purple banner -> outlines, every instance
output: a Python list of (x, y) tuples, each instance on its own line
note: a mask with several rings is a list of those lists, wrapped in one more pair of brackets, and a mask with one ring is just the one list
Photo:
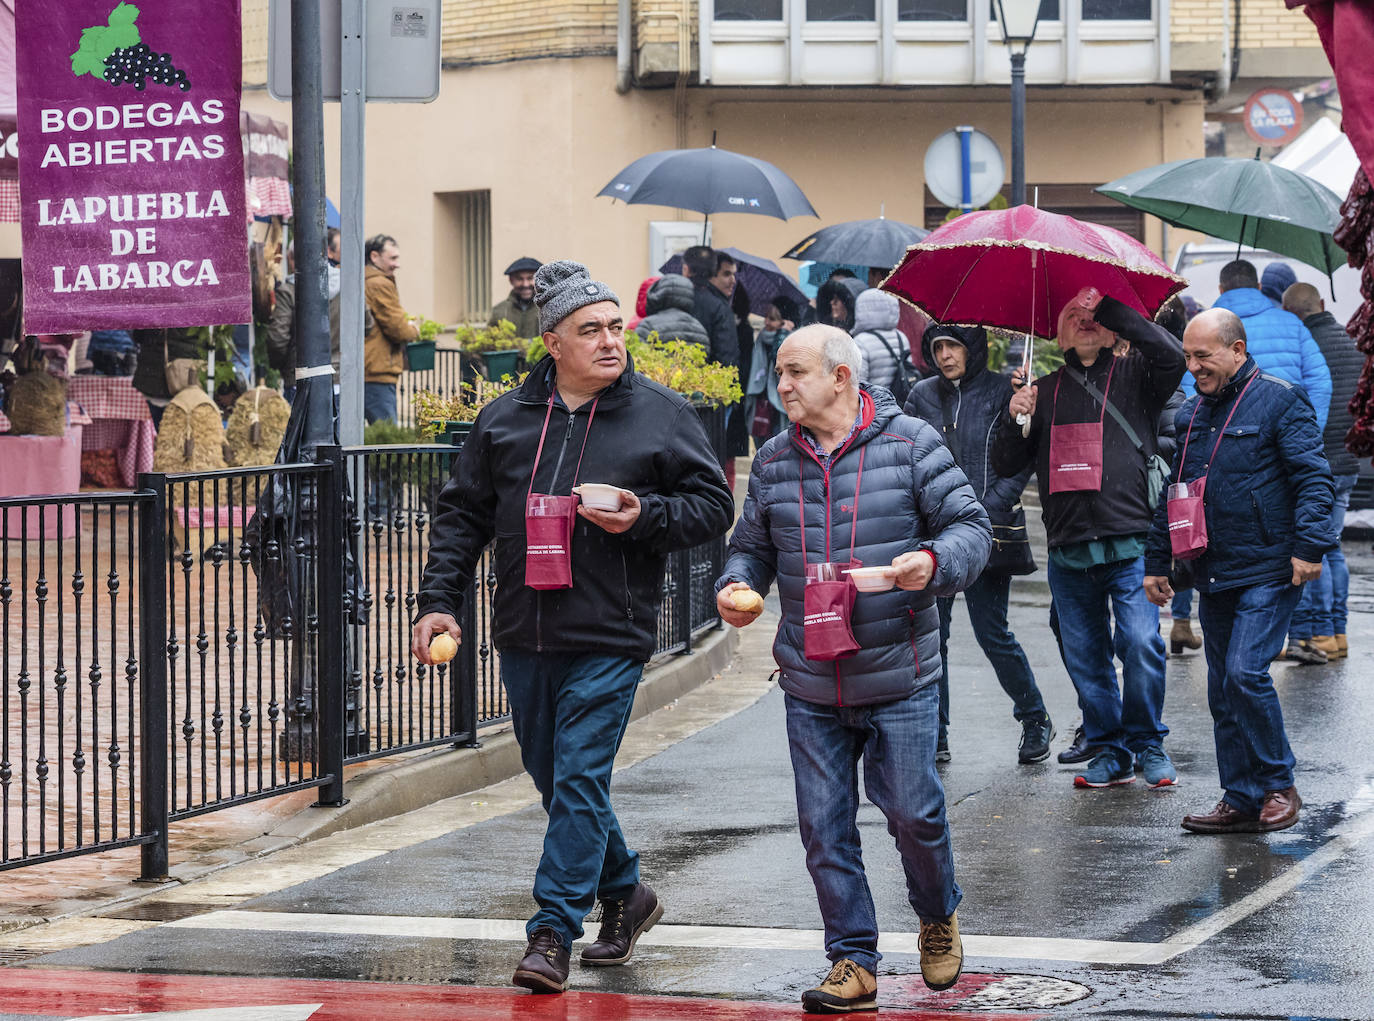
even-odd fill
[(252, 314), (242, 143), (238, 131), (242, 68), (240, 0), (135, 0), (63, 0), (55, 4), (26, 0), (16, 6), (20, 146), (25, 331), (31, 333), (63, 333), (97, 329), (198, 326), (249, 322)]

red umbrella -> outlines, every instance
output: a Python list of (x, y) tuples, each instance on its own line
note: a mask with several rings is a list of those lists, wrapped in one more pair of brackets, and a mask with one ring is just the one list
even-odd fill
[(938, 322), (992, 327), (1049, 338), (1055, 336), (1060, 311), (1082, 288), (1090, 286), (1152, 317), (1168, 297), (1186, 286), (1186, 281), (1170, 272), (1167, 266), (1146, 247), (1118, 230), (1021, 205), (1007, 210), (980, 211), (962, 215), (931, 233), (925, 240), (909, 248), (902, 261), (880, 287), (915, 304)]

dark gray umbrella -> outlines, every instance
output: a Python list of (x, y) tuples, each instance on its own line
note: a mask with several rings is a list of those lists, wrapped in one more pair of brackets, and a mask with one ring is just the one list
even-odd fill
[[(805, 305), (809, 299), (792, 279), (775, 263), (765, 258), (753, 255), (732, 247), (723, 247), (715, 250), (728, 255), (736, 261), (738, 281), (745, 289), (750, 301), (750, 311), (764, 316), (777, 295), (784, 295), (799, 305)], [(679, 254), (673, 256), (658, 269), (665, 275), (680, 274), (684, 258)]]
[(795, 216), (818, 215), (797, 184), (785, 173), (767, 161), (717, 148), (713, 145), (706, 148), (659, 151), (640, 158), (621, 170), (598, 194), (633, 204), (653, 204), (693, 210), (705, 214), (707, 221), (712, 212), (736, 212), (770, 216), (784, 220)]
[(852, 221), (821, 228), (784, 253), (783, 257), (817, 262), (878, 267), (889, 270), (900, 262), (910, 246), (924, 240), (930, 231), (908, 224), (880, 217), (876, 219)]

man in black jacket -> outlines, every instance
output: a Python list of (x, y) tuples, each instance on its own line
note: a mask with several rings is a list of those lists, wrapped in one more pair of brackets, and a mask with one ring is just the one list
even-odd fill
[[(1335, 491), (1332, 524), (1338, 541), (1359, 471), (1359, 461), (1345, 448), (1345, 437), (1355, 422), (1348, 405), (1357, 385), (1366, 360), (1347, 331), (1326, 308), (1318, 290), (1311, 284), (1299, 282), (1288, 287), (1283, 296), (1283, 308), (1299, 317), (1315, 339), (1331, 374), (1332, 396), (1322, 436), (1324, 452), (1334, 477)], [(1293, 617), (1288, 646), (1304, 642), (1330, 660), (1347, 656), (1346, 624), (1349, 571), (1340, 546), (1325, 556), (1321, 576), (1307, 584)]]
[[(1029, 464), (1014, 478), (1005, 479), (992, 472), (987, 457), (998, 417), (1012, 396), (1011, 383), (1005, 376), (987, 371), (987, 334), (982, 327), (930, 325), (922, 339), (926, 362), (937, 367), (941, 375), (922, 380), (913, 389), (904, 408), (906, 414), (924, 419), (939, 430), (991, 519), (994, 546), (986, 569), (963, 593), (975, 637), (1014, 706), (1014, 715), (1023, 728), (1017, 756), (1022, 764), (1047, 759), (1055, 732), (1025, 653), (1010, 630), (1007, 619), (1011, 575), (1033, 573), (1035, 569), (1020, 499), (1031, 472)], [(937, 760), (948, 760), (949, 692), (947, 646), (955, 597), (939, 597), (941, 657), (947, 667), (940, 679), (940, 725)]]
[[(1133, 760), (1153, 788), (1174, 785), (1177, 773), (1161, 745), (1167, 730), (1161, 720), (1165, 686), (1165, 653), (1157, 611), (1144, 596), (1143, 552), (1151, 523), (1148, 464), (1155, 450), (1157, 418), (1185, 372), (1181, 345), (1169, 332), (1116, 300), (1087, 287), (1061, 310), (1057, 341), (1065, 353), (1065, 366), (1017, 392), (999, 419), (991, 447), (992, 469), (1010, 478), (1034, 463), (1049, 545), (1049, 582), (1063, 637), (1063, 654), (1083, 712), (1086, 744), (1099, 752), (1073, 782), (1079, 787), (1098, 788), (1134, 782)], [(1123, 695), (1112, 663), (1114, 646), (1123, 661)], [(1130, 341), (1132, 350), (1120, 358), (1111, 352), (1120, 337)], [(1021, 413), (1031, 417), (1026, 435), (1016, 420)]]
[(683, 254), (682, 274), (692, 281), (695, 296), (692, 314), (703, 326), (711, 340), (707, 350), (708, 360), (725, 365), (737, 364), (738, 358), (738, 340), (735, 320), (730, 304), (729, 296), (713, 285), (713, 279), (734, 281), (735, 261), (705, 245), (689, 247)]
[[(662, 916), (653, 890), (639, 881), (638, 856), (627, 846), (609, 799), (610, 776), (642, 670), (654, 648), (666, 554), (709, 541), (728, 530), (735, 507), (693, 406), (681, 396), (634, 373), (625, 351), (618, 298), (575, 261), (547, 263), (537, 272), (535, 297), (548, 356), (535, 366), (520, 387), (485, 406), (463, 446), (453, 476), (440, 495), (413, 633), (413, 654), (431, 664), (430, 642), (442, 632), (461, 642), (459, 621), (480, 553), (494, 539), (496, 582), (492, 628), (523, 763), (540, 791), (549, 822), (533, 890), (539, 909), (527, 926), (529, 943), (512, 981), (537, 992), (561, 992), (567, 985), (570, 946), (583, 932), (582, 921), (598, 898), (604, 907), (599, 938), (580, 955), (583, 965), (616, 965), (629, 961), (636, 939)], [(618, 511), (576, 506), (569, 495), (579, 482), (618, 487)]]

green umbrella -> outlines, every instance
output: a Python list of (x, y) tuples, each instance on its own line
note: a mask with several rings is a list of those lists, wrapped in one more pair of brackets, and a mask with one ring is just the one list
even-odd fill
[(1240, 244), (1284, 254), (1330, 274), (1346, 262), (1346, 254), (1331, 238), (1339, 221), (1341, 198), (1311, 177), (1256, 159), (1209, 157), (1174, 161), (1138, 171), (1096, 188), (1097, 193), (1156, 216), (1173, 226), (1201, 231), (1217, 238), (1234, 241)]

